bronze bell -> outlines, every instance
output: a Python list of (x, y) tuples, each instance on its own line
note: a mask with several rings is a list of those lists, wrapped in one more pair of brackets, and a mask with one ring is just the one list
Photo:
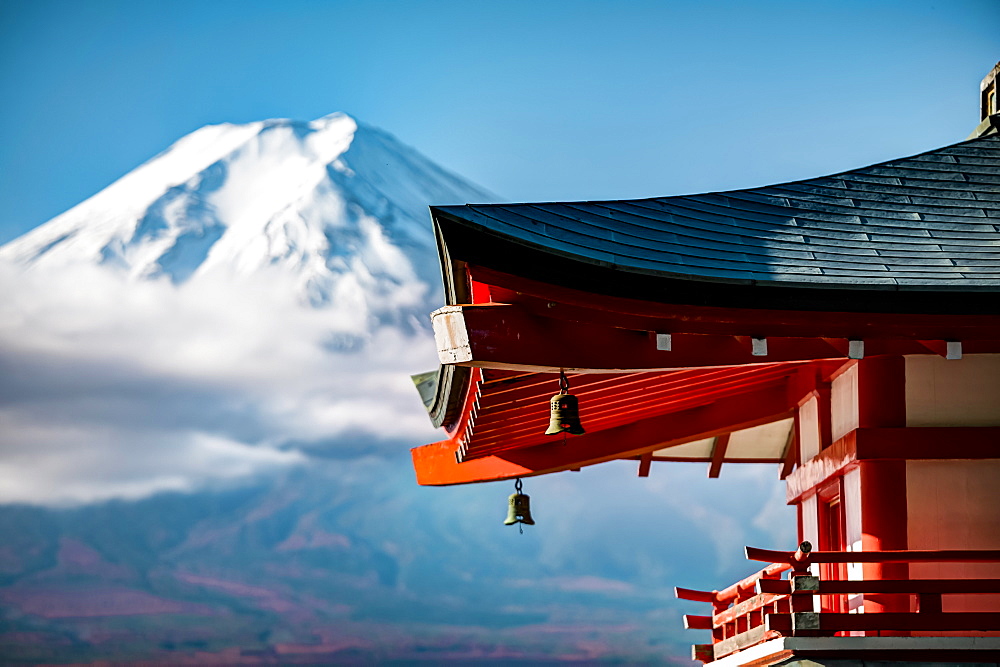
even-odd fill
[(545, 435), (564, 433), (579, 434), (586, 432), (580, 423), (578, 401), (575, 395), (561, 392), (550, 399), (550, 423)]
[(509, 495), (509, 502), (508, 515), (504, 523), (506, 525), (512, 525), (516, 523), (521, 523), (531, 525), (535, 524), (530, 513), (530, 496), (523, 494), (519, 492)]

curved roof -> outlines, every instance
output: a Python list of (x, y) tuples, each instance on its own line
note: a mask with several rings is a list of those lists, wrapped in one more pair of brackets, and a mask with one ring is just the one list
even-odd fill
[(758, 188), (714, 193), (632, 200), (558, 203), (473, 205), (431, 208), (441, 236), (443, 256), (561, 284), (583, 284), (597, 292), (614, 293), (607, 280), (634, 277), (629, 291), (641, 284), (649, 292), (650, 278), (717, 285), (770, 286), (788, 292), (787, 288), (907, 292), (943, 291), (961, 293), (1000, 290), (1000, 136), (986, 136), (918, 155), (829, 176)]

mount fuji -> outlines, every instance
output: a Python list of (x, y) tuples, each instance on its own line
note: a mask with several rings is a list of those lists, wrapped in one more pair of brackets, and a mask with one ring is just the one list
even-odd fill
[(0, 365), (8, 371), (0, 390), (0, 416), (8, 426), (0, 436), (0, 502), (74, 503), (196, 489), (215, 479), (242, 479), (275, 467), (300, 465), (314, 455), (350, 457), (361, 451), (399, 451), (435, 435), (407, 376), (435, 365), (428, 313), (441, 303), (441, 284), (427, 205), (495, 200), (495, 196), (440, 167), (387, 133), (337, 112), (308, 123), (286, 119), (206, 126), (188, 135), (92, 197), (0, 249), (0, 282), (6, 289), (0, 304)]
[(47, 273), (75, 264), (98, 264), (132, 281), (167, 280), (175, 284), (194, 283), (212, 274), (236, 278), (275, 269), (293, 282), (296, 297), (315, 306), (348, 305), (368, 320), (423, 318), (438, 298), (434, 241), (427, 216), (427, 204), (496, 200), (494, 195), (443, 169), (390, 135), (339, 112), (311, 122), (280, 120), (206, 126), (190, 134), (86, 201), (1, 248), (0, 258)]
[(794, 539), (780, 530), (785, 490), (768, 471), (733, 470), (739, 492), (730, 496), (674, 467), (638, 481), (630, 463), (530, 479), (537, 529), (517, 535), (501, 522), (510, 488), (478, 485), (428, 489), (415, 484), (408, 448), (439, 439), (408, 376), (437, 364), (427, 313), (441, 303), (440, 280), (426, 205), (496, 200), (490, 193), (444, 170), (387, 134), (339, 113), (310, 122), (279, 120), (203, 127), (74, 208), (0, 249), (0, 656), (25, 663), (208, 664), (562, 664), (567, 663), (689, 664), (680, 608), (671, 596), (673, 584), (703, 587), (749, 574), (733, 556), (743, 544), (780, 548)]

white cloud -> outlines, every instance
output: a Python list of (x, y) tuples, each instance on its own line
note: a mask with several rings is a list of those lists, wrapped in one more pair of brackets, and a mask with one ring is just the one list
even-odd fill
[[(311, 454), (347, 457), (431, 441), (437, 437), (407, 376), (433, 367), (436, 362), (430, 334), (373, 325), (373, 313), (357, 306), (314, 309), (294, 301), (292, 279), (276, 269), (237, 279), (219, 272), (176, 286), (165, 280), (130, 281), (96, 267), (78, 266), (42, 274), (0, 264), (0, 502), (61, 504), (141, 497), (164, 490), (194, 490), (207, 484), (236, 480), (302, 463)], [(331, 349), (330, 340), (350, 341), (350, 353)]]

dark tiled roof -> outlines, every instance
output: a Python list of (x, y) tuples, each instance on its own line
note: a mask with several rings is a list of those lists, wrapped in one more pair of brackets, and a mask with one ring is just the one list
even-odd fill
[(634, 200), (561, 203), (475, 205), (434, 207), (434, 218), (523, 247), (575, 261), (624, 272), (689, 280), (808, 287), (963, 291), (1000, 290), (1000, 136), (987, 136), (926, 153), (830, 176), (759, 188), (715, 193)]

